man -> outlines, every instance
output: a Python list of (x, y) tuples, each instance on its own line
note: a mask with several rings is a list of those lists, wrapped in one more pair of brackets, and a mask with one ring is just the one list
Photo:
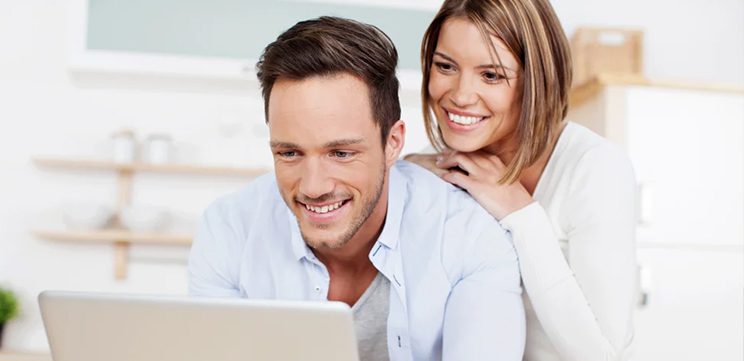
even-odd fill
[(193, 246), (189, 263), (190, 293), (197, 296), (303, 300), (338, 300), (352, 306), (361, 360), (521, 360), (525, 334), (525, 324), (516, 254), (506, 233), (493, 218), (464, 193), (417, 166), (397, 160), (404, 143), (405, 126), (400, 117), (396, 72), (397, 53), (389, 37), (373, 26), (339, 18), (323, 17), (294, 25), (266, 48), (257, 66), (265, 103), (265, 112), (275, 164), (275, 173), (260, 177), (239, 192), (220, 199), (207, 209)]

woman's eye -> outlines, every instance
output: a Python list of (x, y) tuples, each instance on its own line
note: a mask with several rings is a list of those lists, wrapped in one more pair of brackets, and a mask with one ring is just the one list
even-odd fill
[(504, 79), (506, 78), (502, 75), (494, 72), (485, 72), (484, 71), (483, 76), (486, 81), (492, 82), (496, 82)]
[(443, 72), (449, 72), (454, 70), (454, 66), (451, 64), (440, 62), (435, 62), (435, 67), (439, 70)]

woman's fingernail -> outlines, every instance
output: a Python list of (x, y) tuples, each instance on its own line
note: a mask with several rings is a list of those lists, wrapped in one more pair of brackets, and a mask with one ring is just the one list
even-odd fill
[(443, 156), (437, 156), (436, 159), (436, 163), (439, 163), (443, 161)]

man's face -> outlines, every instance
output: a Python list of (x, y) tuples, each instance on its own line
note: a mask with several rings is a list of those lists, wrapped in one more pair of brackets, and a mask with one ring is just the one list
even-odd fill
[(362, 80), (347, 74), (316, 76), (299, 81), (280, 79), (273, 86), (268, 107), (271, 146), (274, 159), (276, 179), (283, 199), (296, 216), (305, 242), (314, 249), (321, 247), (336, 248), (342, 247), (358, 233), (368, 233), (374, 236), (378, 230), (364, 230), (370, 215), (381, 213), (384, 218), (387, 195), (387, 171), (392, 162), (388, 160), (380, 139), (380, 129), (374, 121), (369, 100), (369, 89)]

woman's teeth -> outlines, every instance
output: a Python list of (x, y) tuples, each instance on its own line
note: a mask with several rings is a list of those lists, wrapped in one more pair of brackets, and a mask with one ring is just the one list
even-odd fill
[(477, 117), (463, 116), (455, 114), (448, 112), (448, 116), (450, 120), (458, 124), (465, 125), (471, 125), (477, 123), (485, 118), (483, 117)]
[(339, 202), (332, 204), (318, 207), (305, 204), (306, 209), (313, 212), (321, 214), (329, 212), (338, 209), (342, 204), (343, 206), (343, 201), (339, 201)]

